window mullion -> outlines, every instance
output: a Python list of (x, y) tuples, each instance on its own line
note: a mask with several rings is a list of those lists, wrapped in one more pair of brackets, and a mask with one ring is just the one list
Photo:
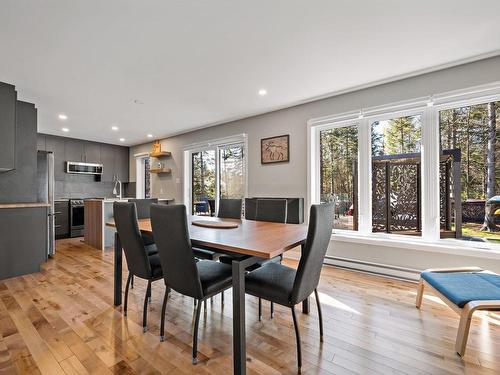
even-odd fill
[(371, 181), (371, 137), (368, 119), (361, 119), (358, 123), (358, 176), (358, 204), (359, 210), (358, 219), (359, 227), (358, 229), (361, 234), (370, 234), (372, 229), (372, 224)]
[(440, 236), (440, 184), (439, 161), (440, 154), (439, 145), (439, 130), (438, 111), (430, 107), (424, 111), (422, 133), (422, 164), (421, 173), (422, 183), (421, 187), (422, 201), (422, 239), (433, 242), (439, 240)]

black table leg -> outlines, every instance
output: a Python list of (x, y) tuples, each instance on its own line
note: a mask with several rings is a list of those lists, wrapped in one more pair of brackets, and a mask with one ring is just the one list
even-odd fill
[[(309, 314), (310, 310), (310, 304), (309, 297), (307, 297), (302, 303), (302, 312), (305, 314)], [(301, 246), (301, 252), (305, 251), (304, 250), (305, 243), (302, 243)]]
[(245, 271), (240, 262), (233, 260), (232, 265), (233, 291), (232, 290), (233, 298), (233, 364), (234, 374), (246, 374), (246, 343), (245, 320)]
[(246, 352), (245, 311), (245, 269), (249, 266), (256, 263), (260, 258), (250, 257), (245, 259), (232, 261), (232, 273), (233, 289), (232, 293), (233, 297), (233, 374), (242, 375), (246, 374)]
[(114, 242), (115, 240), (114, 251), (114, 305), (116, 306), (121, 305), (122, 301), (122, 249), (120, 240), (117, 232), (116, 231)]

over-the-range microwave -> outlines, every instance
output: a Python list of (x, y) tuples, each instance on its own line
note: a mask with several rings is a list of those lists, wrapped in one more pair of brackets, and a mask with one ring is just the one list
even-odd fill
[(72, 174), (85, 174), (98, 175), (102, 175), (103, 171), (103, 165), (101, 164), (66, 161), (66, 172)]

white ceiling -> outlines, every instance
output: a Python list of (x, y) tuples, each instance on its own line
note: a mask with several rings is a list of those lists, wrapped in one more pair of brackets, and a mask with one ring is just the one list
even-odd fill
[[(500, 0), (423, 0), (413, 1), (391, 0), (197, 0), (105, 0), (1, 0), (0, 5), (0, 81), (16, 84), (20, 99), (36, 103), (38, 108), (40, 132), (119, 144), (120, 136), (127, 140), (121, 144), (131, 145), (147, 141), (146, 133), (158, 138), (204, 126), (292, 105), (315, 97), (441, 65), (495, 53), (500, 50)], [(262, 87), (268, 90), (268, 96), (260, 97), (257, 93)], [(60, 121), (58, 113), (67, 113), (68, 120)], [(111, 131), (111, 125), (119, 126), (119, 131)], [(71, 129), (68, 133), (61, 132), (62, 126)]]

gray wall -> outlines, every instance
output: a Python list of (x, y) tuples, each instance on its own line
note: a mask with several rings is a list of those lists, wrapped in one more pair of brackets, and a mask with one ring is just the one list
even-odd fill
[[(264, 195), (273, 196), (306, 197), (307, 177), (306, 163), (307, 159), (306, 124), (308, 119), (420, 97), (436, 93), (465, 88), (500, 80), (500, 56), (472, 63), (361, 90), (293, 107), (184, 134), (162, 140), (162, 149), (173, 152), (171, 159), (165, 159), (166, 166), (172, 169), (172, 174), (164, 176), (152, 176), (153, 196), (174, 198), (178, 201), (182, 200), (183, 155), (182, 147), (188, 144), (244, 133), (248, 134), (248, 196)], [(290, 133), (290, 162), (273, 165), (260, 165), (260, 138)], [(130, 147), (130, 181), (135, 181), (135, 161), (134, 154), (151, 151), (151, 143)], [(177, 178), (180, 183), (176, 183)]]
[[(248, 134), (248, 195), (302, 197), (306, 198), (307, 192), (307, 121), (313, 118), (411, 99), (448, 91), (467, 88), (500, 80), (500, 57), (495, 57), (364, 89), (261, 115), (187, 133), (162, 140), (162, 149), (172, 151), (172, 158), (164, 160), (167, 167), (172, 168), (172, 174), (160, 177), (152, 176), (152, 186), (153, 196), (173, 198), (178, 202), (182, 202), (183, 162), (182, 147), (189, 144), (244, 133)], [(414, 253), (413, 258), (402, 252), (380, 246), (351, 244), (338, 242), (329, 251), (329, 255), (340, 255), (362, 260), (371, 261), (413, 268), (433, 267), (447, 265), (445, 260), (452, 257), (434, 256), (430, 253)], [(260, 138), (290, 133), (290, 162), (276, 165), (260, 165)], [(134, 154), (149, 151), (152, 146), (148, 143), (130, 148), (130, 181), (135, 181), (135, 161)], [(490, 267), (500, 272), (500, 260), (490, 260)], [(474, 257), (460, 263), (474, 264), (476, 260), (481, 264), (485, 262)], [(414, 264), (413, 259), (420, 259), (419, 264)], [(377, 257), (372, 256), (377, 248)]]
[(37, 122), (37, 111), (34, 104), (20, 101), (17, 101), (16, 108), (16, 169), (6, 172), (0, 173), (0, 203), (35, 202), (37, 197), (36, 186), (35, 182), (37, 173), (36, 138)]

